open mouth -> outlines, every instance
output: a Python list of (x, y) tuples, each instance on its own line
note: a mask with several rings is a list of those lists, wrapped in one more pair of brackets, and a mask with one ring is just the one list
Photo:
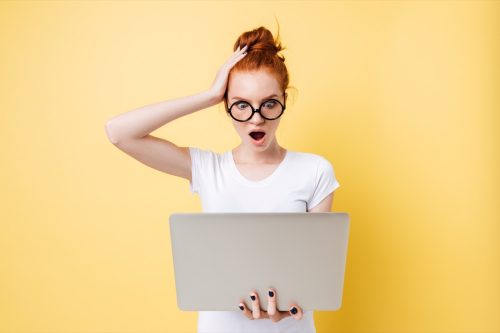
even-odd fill
[(249, 134), (254, 140), (259, 141), (264, 137), (266, 133), (265, 132), (261, 132), (257, 131), (256, 132), (252, 132)]

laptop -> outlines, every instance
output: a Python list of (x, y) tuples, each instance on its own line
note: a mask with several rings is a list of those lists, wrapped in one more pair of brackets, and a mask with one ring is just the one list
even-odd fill
[(313, 310), (337, 310), (341, 307), (347, 251), (349, 228), (349, 217), (347, 213), (336, 213), (276, 212), (274, 213), (174, 213), (169, 218), (177, 303), (179, 309), (186, 311), (237, 311), (240, 300), (244, 299), (247, 306), (251, 308), (250, 294), (254, 289), (259, 295), (261, 310), (267, 310), (268, 298), (268, 287), (276, 288), (277, 308), (282, 311), (287, 311), (292, 302), (296, 302), (304, 311)]

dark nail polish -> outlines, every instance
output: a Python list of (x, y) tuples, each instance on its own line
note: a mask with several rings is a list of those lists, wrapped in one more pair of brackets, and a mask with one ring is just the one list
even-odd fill
[(239, 307), (241, 311), (242, 310), (243, 312), (244, 308), (244, 307), (240, 305)]
[(252, 301), (255, 301), (256, 297), (253, 295), (250, 296)]
[(269, 291), (268, 293), (270, 297), (273, 297), (274, 296), (274, 292), (273, 291)]
[(291, 313), (295, 315), (298, 311), (296, 307), (292, 307), (290, 311), (291, 311)]

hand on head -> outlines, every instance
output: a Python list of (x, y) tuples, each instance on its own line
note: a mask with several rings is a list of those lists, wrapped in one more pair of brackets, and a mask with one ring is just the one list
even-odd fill
[(227, 87), (229, 73), (232, 67), (246, 55), (247, 45), (240, 49), (239, 46), (237, 49), (232, 55), (221, 67), (218, 71), (215, 79), (212, 85), (209, 90), (216, 96), (218, 102), (222, 101), (225, 92)]

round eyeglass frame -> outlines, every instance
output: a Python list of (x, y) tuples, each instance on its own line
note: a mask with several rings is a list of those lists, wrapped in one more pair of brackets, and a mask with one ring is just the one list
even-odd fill
[[(234, 120), (241, 122), (246, 122), (250, 120), (254, 115), (255, 113), (259, 113), (259, 115), (263, 118), (267, 120), (274, 120), (280, 118), (284, 112), (286, 108), (286, 102), (282, 103), (279, 100), (275, 99), (268, 99), (264, 101), (263, 101), (259, 107), (260, 108), (254, 109), (253, 107), (249, 102), (241, 100), (235, 102), (226, 110)], [(281, 105), (282, 109), (281, 113), (276, 117), (274, 118), (268, 118), (264, 116), (261, 112), (261, 109), (263, 105), (270, 101), (275, 101)], [(245, 120), (241, 120), (234, 117), (231, 112), (232, 107), (238, 103), (244, 103), (248, 105), (252, 110), (252, 112), (250, 116)]]

